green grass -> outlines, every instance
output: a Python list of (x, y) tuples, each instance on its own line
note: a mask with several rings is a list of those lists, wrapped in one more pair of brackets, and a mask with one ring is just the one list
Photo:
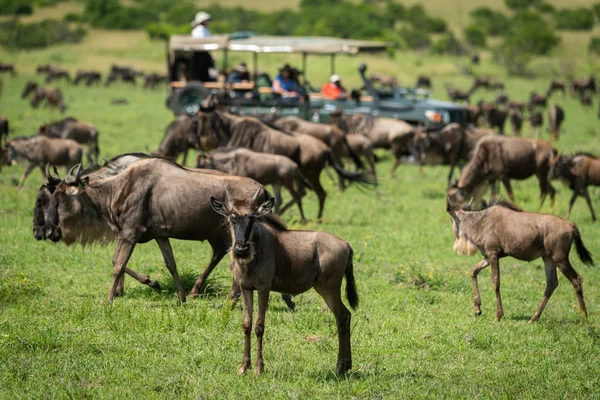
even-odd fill
[[(23, 165), (2, 169), (0, 189), (0, 398), (351, 398), (597, 398), (600, 385), (600, 269), (583, 266), (572, 253), (573, 266), (584, 277), (584, 290), (590, 316), (586, 322), (577, 312), (576, 295), (563, 276), (539, 323), (527, 323), (541, 299), (545, 283), (542, 260), (528, 264), (511, 259), (501, 260), (505, 318), (497, 323), (489, 270), (480, 275), (483, 316), (474, 319), (469, 269), (479, 258), (460, 257), (452, 253), (453, 236), (445, 207), (445, 167), (427, 167), (422, 178), (414, 165), (403, 165), (394, 179), (387, 177), (392, 162), (386, 157), (378, 167), (382, 185), (372, 193), (352, 188), (340, 194), (325, 173), (323, 179), (329, 192), (323, 225), (311, 223), (307, 228), (330, 231), (350, 242), (356, 253), (355, 273), (362, 304), (352, 319), (353, 372), (341, 380), (334, 376), (337, 338), (333, 316), (314, 291), (297, 297), (297, 312), (289, 313), (278, 296), (273, 295), (267, 316), (265, 339), (265, 374), (259, 377), (234, 375), (242, 359), (241, 307), (230, 310), (225, 299), (232, 279), (225, 259), (215, 271), (202, 298), (178, 306), (174, 288), (156, 244), (139, 245), (129, 266), (160, 281), (164, 289), (160, 293), (127, 279), (125, 296), (110, 306), (105, 301), (112, 274), (111, 260), (115, 246), (70, 247), (35, 241), (31, 234), (34, 199), (43, 178), (36, 170), (19, 193), (12, 182), (23, 172)], [(35, 133), (37, 125), (60, 117), (46, 109), (32, 110), (18, 95), (38, 62), (56, 61), (73, 70), (83, 66), (105, 69), (114, 61), (162, 71), (162, 45), (148, 42), (141, 34), (94, 33), (78, 46), (61, 46), (37, 52), (9, 53), (0, 51), (0, 59), (15, 60), (21, 73), (15, 80), (4, 75), (4, 93), (0, 99), (0, 112), (10, 118), (14, 136)], [(111, 88), (75, 88), (62, 84), (70, 114), (99, 127), (102, 158), (125, 152), (154, 150), (172, 116), (164, 106), (165, 91), (150, 92), (118, 84)], [(412, 82), (418, 73), (432, 74), (437, 96), (444, 98), (444, 82), (465, 88), (472, 78), (459, 75), (455, 59), (400, 52), (395, 59), (368, 57), (371, 69), (398, 74), (402, 82)], [(563, 151), (584, 150), (600, 153), (595, 109), (586, 111), (574, 100), (559, 95), (551, 99), (566, 109), (565, 131), (557, 147)], [(532, 90), (544, 91), (560, 60), (537, 60), (543, 76), (535, 80), (509, 79), (487, 57), (478, 71), (507, 80), (507, 93), (523, 101)], [(173, 241), (174, 253), (187, 290), (210, 257), (209, 244)], [(590, 251), (600, 258), (600, 226), (592, 223), (586, 205), (580, 198), (572, 214)], [(518, 203), (527, 210), (538, 211), (538, 185), (533, 179), (513, 185)], [(544, 205), (543, 212), (565, 215), (571, 191), (557, 183), (558, 194), (555, 206)], [(354, 67), (366, 57), (338, 58), (338, 65), (352, 85), (358, 84)], [(308, 65), (316, 83), (328, 76), (328, 59), (313, 57)], [(316, 196), (310, 194), (304, 205), (308, 217), (316, 217)], [(285, 59), (277, 56), (260, 62), (263, 67), (273, 69)], [(297, 229), (298, 214), (294, 208), (284, 219)], [(110, 106), (111, 98), (128, 98), (128, 106)], [(576, 67), (583, 74), (593, 68), (583, 59)], [(598, 208), (600, 195), (593, 189), (592, 198)], [(481, 92), (481, 97), (490, 98), (493, 94)]]

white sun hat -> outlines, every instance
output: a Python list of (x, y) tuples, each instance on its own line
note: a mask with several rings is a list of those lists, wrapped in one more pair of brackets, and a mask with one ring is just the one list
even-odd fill
[(195, 17), (191, 24), (193, 26), (195, 26), (212, 19), (210, 14), (207, 13), (203, 11), (196, 13)]
[(336, 74), (332, 74), (334, 75), (331, 75), (330, 80), (331, 83), (335, 83), (336, 82), (341, 81), (341, 79), (340, 75)]

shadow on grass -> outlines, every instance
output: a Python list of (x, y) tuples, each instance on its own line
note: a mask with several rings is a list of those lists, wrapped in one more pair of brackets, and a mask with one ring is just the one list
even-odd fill
[[(125, 291), (125, 296), (133, 298), (139, 298), (156, 299), (158, 294), (163, 294), (171, 295), (176, 294), (174, 283), (169, 275), (165, 279), (160, 281), (160, 289), (154, 289), (142, 284), (140, 284), (130, 289)], [(206, 280), (198, 298), (203, 298), (210, 299), (223, 297), (229, 294), (229, 287), (216, 286), (210, 278)], [(196, 274), (190, 272), (181, 274), (180, 276), (186, 295), (191, 290), (197, 278)]]
[(504, 316), (503, 318), (505, 318), (512, 321), (519, 322), (527, 322), (531, 319), (531, 315), (527, 315), (524, 314), (520, 315), (513, 315), (509, 317)]
[(435, 379), (434, 375), (424, 372), (418, 372), (410, 370), (398, 372), (393, 371), (365, 372), (358, 370), (351, 370), (341, 377), (336, 375), (333, 369), (327, 369), (320, 372), (315, 371), (310, 374), (311, 378), (318, 381), (334, 382), (355, 381), (359, 381), (375, 377), (379, 379), (404, 380), (408, 379), (411, 380), (426, 380)]

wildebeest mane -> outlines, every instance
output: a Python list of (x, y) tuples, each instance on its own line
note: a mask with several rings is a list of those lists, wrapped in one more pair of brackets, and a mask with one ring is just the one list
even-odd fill
[(287, 231), (288, 229), (286, 225), (284, 223), (279, 217), (272, 213), (270, 213), (266, 215), (261, 217), (260, 220), (262, 222), (269, 226), (278, 231)]
[(573, 156), (573, 157), (578, 156), (586, 156), (594, 159), (598, 159), (599, 158), (595, 155), (591, 153), (583, 151), (576, 151)]

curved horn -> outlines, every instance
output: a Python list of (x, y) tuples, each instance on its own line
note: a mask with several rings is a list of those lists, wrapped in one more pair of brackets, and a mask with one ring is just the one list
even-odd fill
[(467, 205), (468, 209), (469, 208), (472, 206), (473, 200), (474, 198), (472, 197)]
[(59, 180), (61, 179), (57, 169), (55, 164), (54, 166), (53, 164), (53, 178), (57, 179), (55, 180)]
[(46, 179), (47, 179), (51, 176), (50, 169), (50, 163), (47, 163), (45, 167), (44, 174)]
[(251, 204), (254, 206), (258, 205), (257, 204), (257, 201), (262, 193), (263, 189), (262, 187), (258, 189), (251, 200)]
[(81, 163), (75, 165), (70, 168), (67, 174), (68, 177), (75, 177), (75, 175), (73, 175), (76, 168), (81, 166)]

